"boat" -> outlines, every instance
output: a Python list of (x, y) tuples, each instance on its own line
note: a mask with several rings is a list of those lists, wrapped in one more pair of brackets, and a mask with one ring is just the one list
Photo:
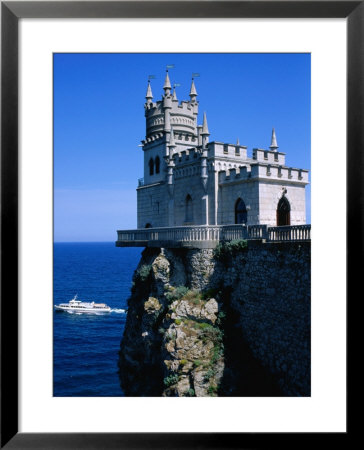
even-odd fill
[(67, 303), (63, 303), (54, 306), (57, 311), (66, 311), (72, 313), (104, 313), (111, 312), (111, 308), (104, 303), (87, 302), (83, 302), (77, 299), (77, 293), (74, 298)]

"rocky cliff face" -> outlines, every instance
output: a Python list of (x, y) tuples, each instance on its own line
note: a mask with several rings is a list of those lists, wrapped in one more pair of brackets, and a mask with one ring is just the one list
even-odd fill
[(310, 395), (310, 244), (264, 244), (239, 241), (220, 246), (215, 250), (145, 249), (134, 276), (126, 326), (121, 345), (119, 363), (121, 384), (126, 396), (271, 396)]
[[(157, 251), (146, 249), (143, 253), (141, 261), (134, 275), (132, 293), (129, 303), (128, 318), (121, 347), (119, 364), (121, 383), (126, 395), (137, 396), (196, 396), (217, 395), (217, 391), (224, 367), (222, 333), (220, 328), (221, 318), (219, 302), (208, 293), (191, 287), (196, 285), (196, 271), (191, 270), (195, 263), (186, 264), (186, 254), (167, 250)], [(195, 254), (188, 254), (188, 260), (193, 259)]]

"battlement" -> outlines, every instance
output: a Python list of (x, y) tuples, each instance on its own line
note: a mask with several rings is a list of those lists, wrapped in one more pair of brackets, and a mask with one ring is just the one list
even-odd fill
[(283, 165), (285, 165), (285, 153), (279, 152), (277, 151), (254, 148), (252, 154), (252, 159), (254, 160), (261, 161)]
[(195, 148), (191, 148), (189, 149), (183, 150), (174, 154), (173, 157), (174, 163), (176, 167), (179, 165), (187, 163), (196, 161), (200, 156), (200, 152)]
[(281, 180), (287, 182), (293, 182), (297, 183), (308, 184), (308, 170), (302, 169), (298, 169), (279, 165), (256, 163), (249, 166), (239, 166), (237, 169), (233, 168), (226, 170), (219, 171), (219, 184), (232, 183), (245, 180), (264, 179), (264, 178), (272, 180), (272, 179)]
[(209, 143), (208, 144), (208, 157), (221, 157), (236, 158), (240, 160), (247, 160), (247, 147), (245, 146), (231, 144), (214, 141)]

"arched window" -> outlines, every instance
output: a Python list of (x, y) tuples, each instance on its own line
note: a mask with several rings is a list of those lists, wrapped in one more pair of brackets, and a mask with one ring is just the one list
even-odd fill
[(149, 223), (148, 222), (145, 226), (145, 228), (152, 228), (152, 225)]
[(239, 197), (235, 204), (235, 224), (246, 224), (247, 222), (247, 210), (244, 201), (240, 198)]
[(149, 174), (152, 175), (154, 174), (154, 162), (152, 157), (149, 161)]
[(158, 155), (155, 160), (155, 173), (158, 174), (159, 174), (160, 170), (160, 159)]
[(193, 222), (193, 204), (191, 196), (188, 194), (186, 198), (185, 204), (186, 210), (186, 217), (185, 221), (188, 222)]
[(290, 225), (290, 206), (289, 202), (286, 197), (283, 196), (279, 201), (278, 203), (277, 210), (277, 226), (281, 226)]

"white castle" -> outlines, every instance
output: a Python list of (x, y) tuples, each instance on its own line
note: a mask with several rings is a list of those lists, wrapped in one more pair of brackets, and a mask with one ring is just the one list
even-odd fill
[(308, 170), (293, 168), (285, 165), (285, 153), (278, 151), (276, 135), (273, 128), (270, 148), (266, 149), (254, 148), (250, 158), (247, 154), (247, 147), (242, 145), (217, 142), (209, 142), (209, 131), (205, 112), (202, 125), (198, 125), (198, 112), (199, 106), (195, 84), (193, 78), (189, 96), (191, 100), (178, 102), (175, 87), (172, 91), (168, 70), (163, 87), (164, 93), (161, 100), (154, 102), (149, 80), (146, 96), (145, 110), (146, 124), (146, 138), (142, 142), (144, 157), (144, 178), (139, 180), (137, 191), (138, 228), (171, 227), (187, 225), (216, 225), (235, 224), (280, 226), (287, 225), (301, 225), (306, 223), (305, 200), (305, 187), (308, 183)]

